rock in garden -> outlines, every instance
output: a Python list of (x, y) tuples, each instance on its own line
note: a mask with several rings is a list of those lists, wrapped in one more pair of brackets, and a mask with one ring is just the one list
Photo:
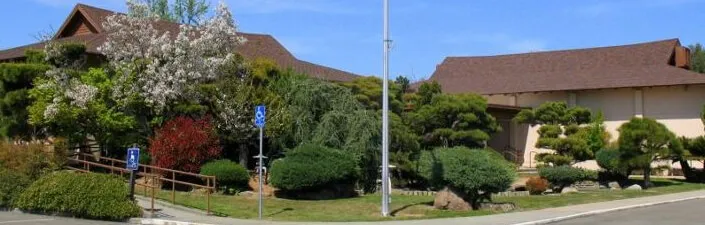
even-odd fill
[(246, 191), (238, 193), (239, 197), (240, 196), (250, 197), (255, 195), (255, 193), (251, 191)]
[(608, 185), (608, 187), (612, 189), (613, 188), (620, 188), (621, 190), (621, 185), (617, 182), (612, 181), (614, 182), (609, 182)]
[(576, 193), (579, 191), (576, 188), (572, 187), (566, 187), (562, 189), (561, 194), (572, 193)]
[(434, 200), (434, 208), (439, 209), (445, 209), (457, 211), (468, 211), (473, 209), (470, 204), (464, 200), (465, 195), (464, 193), (453, 188), (446, 187), (441, 191), (438, 192)]
[(574, 187), (579, 191), (590, 191), (599, 190), (600, 188), (600, 187), (599, 183), (591, 181), (586, 181), (584, 182), (580, 182), (573, 186)]
[(640, 185), (636, 184), (632, 185), (626, 188), (626, 190), (643, 190), (643, 189)]

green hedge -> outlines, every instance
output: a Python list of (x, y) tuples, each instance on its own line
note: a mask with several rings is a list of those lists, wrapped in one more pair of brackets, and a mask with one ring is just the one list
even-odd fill
[(439, 148), (432, 151), (427, 151), (422, 153), (419, 163), (419, 172), (436, 190), (448, 186), (463, 191), (467, 196), (469, 201), (474, 209), (478, 209), (482, 200), (489, 199), (491, 193), (496, 193), (508, 189), (516, 177), (516, 172), (514, 166), (490, 150), (485, 149), (473, 150), (463, 147), (457, 147), (453, 148)]
[(140, 216), (141, 210), (128, 196), (129, 192), (127, 186), (123, 180), (115, 176), (103, 174), (63, 172), (57, 172), (41, 178), (28, 187), (19, 197), (15, 203), (15, 207), (28, 211), (35, 212), (65, 214), (77, 217), (95, 219), (118, 220), (123, 220), (128, 218)]
[(355, 159), (352, 154), (338, 150), (312, 144), (304, 144), (286, 153), (284, 158), (276, 160), (272, 164), (270, 171), (270, 181), (273, 186), (285, 191), (315, 191), (333, 187), (337, 185), (347, 185), (354, 184), (360, 176), (360, 172)]
[(207, 163), (200, 168), (200, 174), (212, 176), (216, 176), (217, 183), (220, 189), (229, 194), (229, 189), (233, 189), (242, 190), (246, 189), (249, 179), (249, 173), (244, 167), (239, 164), (226, 159), (222, 160), (218, 160)]
[(591, 171), (579, 168), (568, 166), (560, 166), (556, 167), (545, 167), (539, 169), (539, 174), (542, 178), (546, 179), (553, 185), (555, 190), (558, 191), (562, 190), (565, 187), (573, 184), (580, 181), (593, 180), (597, 180), (597, 174), (595, 171)]
[(11, 209), (14, 205), (13, 203), (25, 188), (31, 184), (31, 180), (26, 176), (20, 173), (9, 170), (4, 169), (0, 169), (0, 209)]
[(628, 180), (628, 169), (620, 161), (621, 154), (619, 150), (613, 149), (605, 149), (598, 151), (595, 155), (596, 163), (604, 170), (599, 173), (599, 180), (603, 182), (616, 181), (622, 182)]

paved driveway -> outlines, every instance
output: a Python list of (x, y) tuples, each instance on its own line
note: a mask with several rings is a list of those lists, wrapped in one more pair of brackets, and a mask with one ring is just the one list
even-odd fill
[(602, 225), (662, 225), (674, 224), (681, 225), (700, 225), (705, 224), (705, 199), (692, 200), (681, 202), (634, 209), (604, 214), (581, 218), (555, 223), (557, 225), (593, 225), (597, 224)]

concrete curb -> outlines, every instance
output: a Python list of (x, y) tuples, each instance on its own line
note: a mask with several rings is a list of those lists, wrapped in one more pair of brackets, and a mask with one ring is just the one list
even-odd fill
[(175, 221), (159, 219), (141, 219), (140, 223), (138, 224), (147, 225), (211, 225), (213, 224), (199, 223), (187, 222), (179, 221)]
[(705, 199), (705, 196), (697, 196), (693, 197), (671, 200), (658, 202), (654, 202), (634, 205), (618, 207), (609, 209), (597, 210), (565, 216), (541, 220), (519, 223), (512, 225), (540, 225), (553, 223), (567, 220), (596, 215), (626, 210), (631, 209), (640, 208), (658, 205), (673, 203), (691, 200), (701, 199)]

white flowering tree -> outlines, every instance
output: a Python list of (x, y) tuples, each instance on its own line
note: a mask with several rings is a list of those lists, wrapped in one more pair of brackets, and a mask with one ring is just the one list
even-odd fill
[(198, 84), (210, 82), (218, 78), (218, 70), (233, 58), (236, 47), (245, 40), (238, 36), (235, 24), (227, 6), (221, 2), (217, 9), (214, 17), (207, 21), (202, 26), (180, 25), (177, 34), (173, 34), (168, 31), (156, 29), (155, 26), (164, 25), (143, 5), (128, 1), (128, 6), (133, 15), (126, 15), (118, 14), (110, 16), (103, 24), (107, 36), (107, 40), (98, 50), (107, 57), (111, 67), (115, 70), (116, 82), (113, 94), (116, 100), (123, 102), (133, 100), (136, 96), (156, 112), (160, 112), (171, 104), (180, 101), (198, 100), (194, 90)]
[[(127, 137), (139, 132), (139, 141), (144, 141), (150, 135), (155, 118), (162, 118), (183, 104), (199, 104), (203, 97), (197, 90), (200, 85), (215, 81), (222, 75), (219, 71), (224, 64), (233, 61), (235, 49), (245, 40), (237, 35), (237, 29), (228, 8), (221, 2), (214, 15), (200, 26), (178, 25), (159, 20), (145, 5), (128, 0), (129, 14), (116, 14), (108, 17), (103, 23), (108, 40), (98, 49), (108, 59), (108, 69), (85, 68), (85, 47), (74, 44), (47, 43), (45, 50), (49, 64), (53, 65), (52, 69), (37, 79), (31, 95), (35, 101), (30, 108), (30, 122), (51, 129), (50, 133), (57, 135), (70, 135), (78, 139), (94, 135), (99, 142), (117, 142), (121, 139), (136, 139)], [(225, 113), (213, 113), (219, 116), (238, 116)], [(168, 26), (179, 26), (170, 31)]]
[(44, 75), (37, 77), (34, 81), (34, 87), (29, 91), (30, 97), (34, 100), (29, 107), (29, 123), (43, 128), (51, 135), (69, 138), (72, 142), (84, 145), (95, 140), (105, 146), (115, 142), (115, 135), (119, 133), (125, 133), (134, 127), (135, 121), (133, 117), (126, 115), (113, 107), (115, 104), (109, 99), (112, 88), (108, 76), (104, 70), (96, 68), (85, 70), (84, 63), (86, 58), (85, 47), (79, 44), (68, 44), (48, 43), (45, 47), (46, 56), (45, 61), (52, 66)]

